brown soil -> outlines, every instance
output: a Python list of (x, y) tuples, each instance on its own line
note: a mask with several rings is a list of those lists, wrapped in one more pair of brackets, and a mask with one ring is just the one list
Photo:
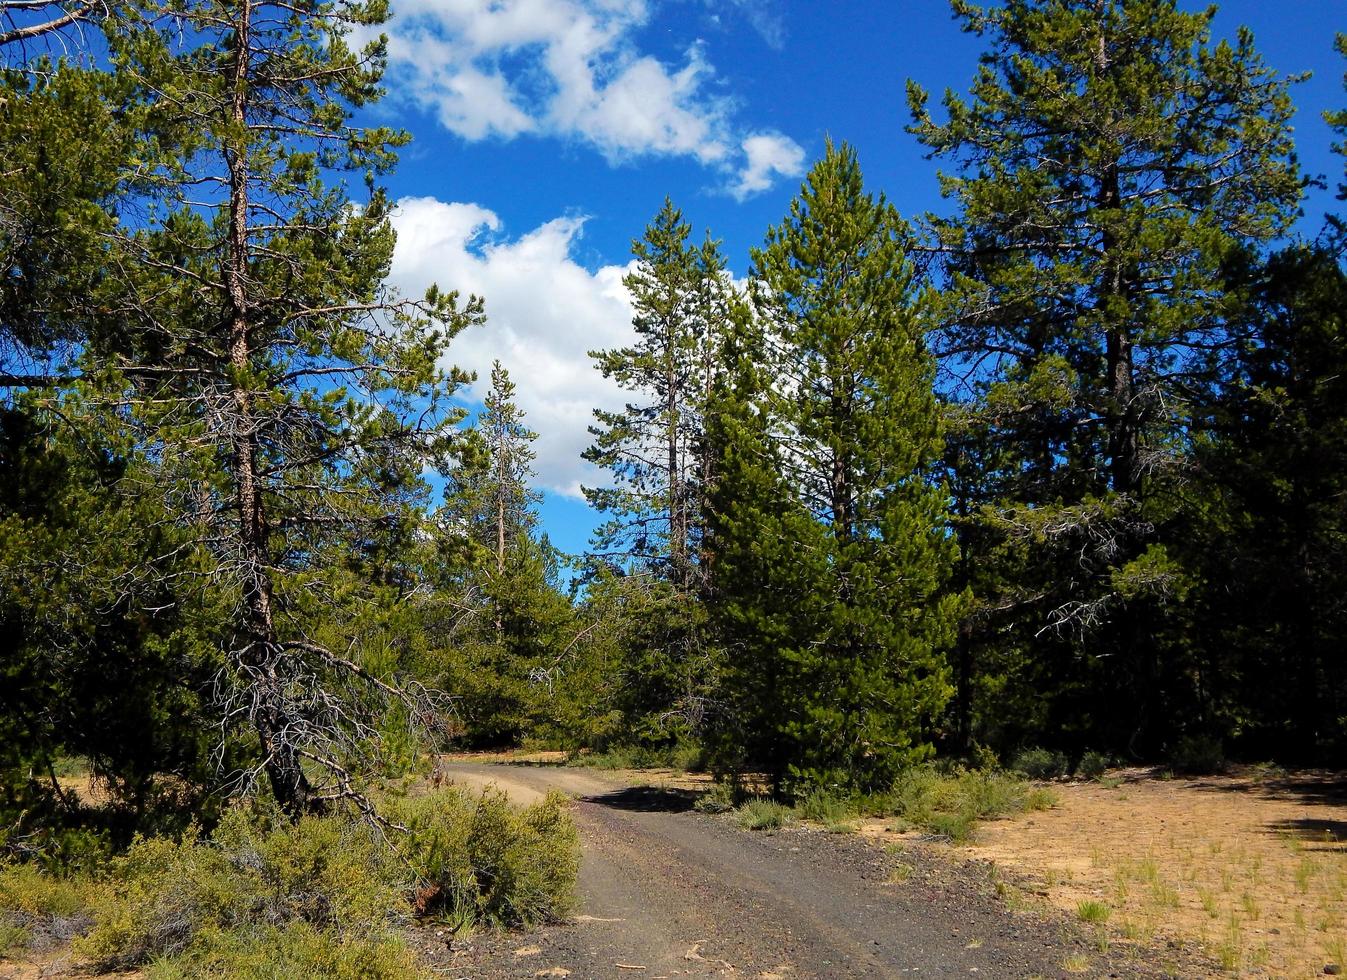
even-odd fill
[(1117, 771), (1102, 781), (1055, 786), (1060, 801), (1054, 809), (984, 825), (973, 844), (960, 850), (1022, 876), (1047, 902), (1080, 918), (1082, 902), (1100, 903), (1108, 909), (1104, 930), (1112, 937), (1145, 941), (1164, 937), (1198, 942), (1228, 970), (1249, 975), (1304, 977), (1323, 975), (1329, 963), (1347, 970), (1347, 784), (1339, 773), (1284, 774), (1250, 769), (1230, 776), (1170, 780), (1144, 770)]

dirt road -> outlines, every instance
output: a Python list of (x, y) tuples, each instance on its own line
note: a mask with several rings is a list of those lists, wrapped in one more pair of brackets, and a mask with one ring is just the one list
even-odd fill
[(1197, 974), (1118, 948), (1101, 955), (1086, 936), (1064, 922), (1007, 912), (987, 872), (915, 853), (895, 856), (851, 836), (796, 829), (772, 833), (740, 831), (729, 819), (694, 813), (687, 793), (625, 785), (603, 773), (575, 769), (456, 763), (447, 768), (451, 779), (477, 789), (493, 783), (521, 803), (532, 802), (553, 787), (577, 798), (575, 816), (582, 838), (579, 913), (573, 923), (523, 935), (479, 936), (465, 943), (423, 935), (426, 951), (446, 975), (480, 978), (561, 976), (607, 978), (714, 977), (1051, 977), (1067, 975), (1142, 977)]

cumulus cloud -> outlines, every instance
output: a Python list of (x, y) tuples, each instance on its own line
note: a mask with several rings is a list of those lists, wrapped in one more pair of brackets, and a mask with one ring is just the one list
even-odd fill
[[(651, 18), (646, 0), (401, 0), (389, 25), (390, 90), (432, 111), (445, 127), (467, 140), (510, 139), (528, 133), (580, 140), (594, 147), (615, 163), (647, 154), (687, 156), (715, 169), (731, 182), (729, 189), (738, 198), (766, 189), (776, 176), (787, 175), (788, 145), (803, 153), (788, 137), (776, 133), (776, 166), (754, 162), (747, 143), (739, 126), (734, 103), (709, 84), (716, 74), (700, 43), (692, 39), (679, 62), (670, 64), (640, 50), (634, 36)], [(754, 0), (736, 0), (759, 30), (770, 33), (776, 21)]]
[(803, 149), (795, 141), (778, 133), (759, 133), (746, 138), (741, 142), (745, 163), (730, 191), (736, 199), (741, 200), (767, 189), (772, 185), (777, 177), (794, 177), (803, 173), (805, 157)]
[(551, 491), (579, 497), (580, 486), (601, 483), (604, 476), (579, 456), (592, 440), (587, 431), (594, 407), (618, 408), (626, 401), (623, 392), (595, 371), (586, 351), (627, 345), (633, 341), (630, 300), (621, 280), (630, 266), (606, 265), (593, 273), (573, 260), (571, 252), (583, 229), (583, 217), (559, 217), (513, 239), (504, 234), (497, 214), (475, 204), (442, 202), (432, 198), (401, 199), (393, 222), (399, 235), (390, 280), (410, 296), (420, 294), (430, 282), (486, 298), (488, 324), (462, 332), (451, 345), (450, 361), (478, 373), (479, 379), (467, 396), (479, 402), (488, 389), (491, 361), (498, 358), (518, 385), (517, 400), (539, 437), (535, 444), (539, 483)]

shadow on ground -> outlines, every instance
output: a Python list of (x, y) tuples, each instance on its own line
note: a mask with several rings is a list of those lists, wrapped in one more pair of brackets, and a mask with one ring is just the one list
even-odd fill
[(582, 801), (620, 810), (642, 812), (682, 813), (692, 810), (701, 793), (693, 790), (647, 786), (627, 788), (583, 798)]
[(1344, 845), (1347, 841), (1347, 820), (1304, 818), (1275, 821), (1268, 824), (1269, 832), (1282, 837), (1290, 837), (1302, 842), (1303, 849), (1344, 853)]

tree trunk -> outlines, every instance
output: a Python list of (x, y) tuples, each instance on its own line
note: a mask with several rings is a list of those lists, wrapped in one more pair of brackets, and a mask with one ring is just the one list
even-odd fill
[(666, 326), (665, 340), (666, 362), (666, 390), (665, 399), (668, 479), (670, 552), (673, 582), (681, 591), (689, 587), (686, 517), (679, 447), (681, 424), (679, 409), (680, 392), (678, 383), (675, 342), (677, 335), (676, 325), (671, 320)]
[[(1114, 159), (1106, 163), (1102, 174), (1098, 205), (1106, 216), (1102, 247), (1105, 271), (1100, 300), (1106, 324), (1106, 421), (1110, 484), (1115, 493), (1131, 494), (1136, 487), (1139, 474), (1139, 436), (1135, 420), (1134, 343), (1131, 331), (1131, 294), (1135, 286), (1135, 276), (1130, 274), (1118, 253), (1117, 237), (1110, 226), (1121, 214), (1121, 191), (1119, 161)], [(1101, 31), (1096, 54), (1096, 66), (1101, 78), (1109, 72), (1110, 64), (1105, 37)]]
[[(247, 290), (249, 243), (249, 167), (246, 147), (226, 145), (224, 153), (229, 176), (229, 231), (224, 276), (227, 289), (232, 419), (228, 433), (234, 470), (245, 638), (241, 664), (250, 672), (256, 709), (253, 720), (263, 756), (263, 763), (276, 800), (289, 816), (296, 817), (312, 808), (311, 788), (294, 745), (286, 738), (287, 720), (283, 707), (285, 692), (274, 620), (266, 521), (259, 481), (257, 425), (250, 388), (251, 344), (250, 305)], [(243, 0), (240, 6), (231, 79), (231, 119), (240, 134), (244, 132), (248, 101), (252, 0)]]

